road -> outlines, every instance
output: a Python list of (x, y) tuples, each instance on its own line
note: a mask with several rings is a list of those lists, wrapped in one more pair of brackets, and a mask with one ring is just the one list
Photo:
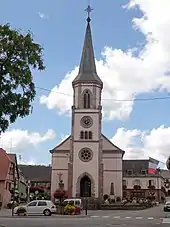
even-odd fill
[(168, 218), (166, 218), (162, 210), (163, 206), (159, 206), (153, 208), (142, 211), (90, 211), (87, 217), (83, 216), (79, 216), (67, 217), (69, 216), (57, 217), (56, 216), (48, 217), (0, 217), (0, 226), (9, 227), (57, 227), (80, 227), (78, 226), (85, 227), (113, 227), (155, 227), (159, 226), (160, 227), (170, 227), (170, 213)]

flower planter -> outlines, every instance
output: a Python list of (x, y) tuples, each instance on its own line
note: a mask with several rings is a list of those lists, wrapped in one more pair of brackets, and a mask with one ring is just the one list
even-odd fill
[(19, 207), (17, 211), (17, 215), (20, 216), (26, 216), (26, 209), (23, 207)]

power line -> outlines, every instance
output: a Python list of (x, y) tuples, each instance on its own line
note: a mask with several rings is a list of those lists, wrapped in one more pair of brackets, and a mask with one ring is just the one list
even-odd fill
[[(101, 99), (105, 101), (109, 100), (107, 101), (122, 102), (129, 102), (144, 101), (151, 101), (162, 100), (166, 100), (170, 99), (170, 94), (169, 96), (159, 97), (148, 98), (144, 98), (128, 99), (119, 99), (107, 98), (103, 98)], [(54, 93), (66, 96), (72, 97), (73, 95), (62, 92), (53, 91), (49, 89), (37, 86), (35, 87), (38, 89), (43, 90), (49, 92), (54, 92)]]

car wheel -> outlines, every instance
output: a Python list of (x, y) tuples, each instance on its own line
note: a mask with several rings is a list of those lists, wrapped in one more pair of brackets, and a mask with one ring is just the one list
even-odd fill
[(51, 216), (51, 211), (49, 209), (45, 209), (47, 210), (44, 210), (43, 214), (44, 212), (44, 216)]

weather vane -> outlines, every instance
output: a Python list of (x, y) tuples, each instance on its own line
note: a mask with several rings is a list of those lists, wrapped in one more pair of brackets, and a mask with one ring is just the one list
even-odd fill
[(94, 9), (93, 10), (89, 4), (88, 6), (85, 10), (88, 14), (87, 22), (88, 21), (89, 23), (91, 19), (90, 18), (90, 14)]

